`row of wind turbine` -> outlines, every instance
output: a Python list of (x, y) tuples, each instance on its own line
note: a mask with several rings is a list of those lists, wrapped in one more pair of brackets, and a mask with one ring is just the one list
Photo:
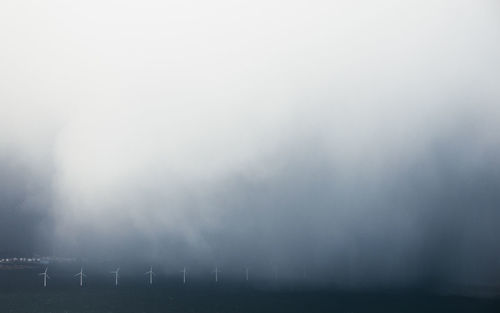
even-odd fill
[[(83, 285), (83, 278), (88, 276), (84, 272), (82, 266), (80, 272), (76, 273), (73, 277), (79, 277), (79, 284), (81, 288)], [(43, 286), (46, 287), (47, 285), (47, 279), (50, 279), (50, 276), (48, 274), (48, 268), (47, 266), (44, 272), (38, 274), (39, 276), (43, 276)], [(149, 284), (152, 285), (153, 283), (153, 278), (156, 274), (153, 271), (152, 265), (149, 270), (143, 274), (145, 275), (149, 275)], [(120, 266), (115, 270), (110, 272), (110, 274), (113, 274), (115, 279), (115, 286), (118, 286), (119, 280), (120, 274), (119, 276)], [(218, 283), (219, 279), (219, 275), (222, 271), (217, 267), (213, 270), (215, 282)], [(185, 267), (180, 271), (183, 275), (182, 281), (184, 285), (186, 282), (186, 277), (187, 271)], [(249, 269), (245, 267), (245, 280), (248, 281), (249, 279)]]

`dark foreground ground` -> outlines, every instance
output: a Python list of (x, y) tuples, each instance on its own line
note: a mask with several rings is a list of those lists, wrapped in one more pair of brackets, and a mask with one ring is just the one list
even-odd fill
[(294, 288), (272, 285), (252, 284), (236, 281), (223, 280), (217, 284), (209, 280), (193, 279), (183, 286), (178, 276), (171, 277), (158, 275), (153, 286), (147, 286), (147, 277), (142, 276), (142, 272), (137, 276), (123, 276), (117, 289), (113, 285), (113, 279), (109, 272), (98, 273), (90, 271), (85, 286), (80, 289), (77, 278), (72, 276), (78, 269), (71, 268), (67, 270), (51, 267), (52, 275), (47, 288), (41, 288), (41, 278), (37, 275), (40, 269), (17, 271), (0, 271), (0, 313), (91, 313), (111, 313), (204, 312), (209, 313), (244, 312), (299, 312), (303, 313), (326, 312), (344, 312), (348, 313), (369, 312), (420, 312), (500, 312), (500, 296), (479, 297), (459, 296), (455, 293), (431, 292), (425, 290), (399, 290), (383, 291), (379, 290), (349, 291), (330, 288), (315, 289), (311, 288)]
[(326, 291), (294, 291), (260, 290), (240, 288), (170, 288), (166, 287), (152, 288), (137, 287), (109, 288), (65, 288), (30, 289), (22, 291), (1, 291), (0, 296), (0, 312), (20, 313), (25, 312), (65, 312), (69, 313), (84, 312), (131, 312), (138, 313), (169, 312), (327, 312), (492, 312), (500, 312), (500, 301), (496, 299), (400, 293), (353, 293)]

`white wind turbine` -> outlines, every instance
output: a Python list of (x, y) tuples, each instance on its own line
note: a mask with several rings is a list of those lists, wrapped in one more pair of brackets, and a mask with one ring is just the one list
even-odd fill
[(185, 266), (181, 272), (182, 274), (183, 272), (183, 284), (187, 283), (186, 282), (186, 269)]
[(115, 275), (115, 286), (118, 286), (118, 280), (120, 267), (119, 267), (114, 271), (110, 272), (110, 273)]
[(217, 284), (218, 280), (218, 273), (222, 272), (217, 268), (219, 267), (215, 267), (215, 270), (213, 272), (215, 275), (215, 281)]
[(80, 272), (74, 275), (74, 277), (75, 277), (79, 276), (80, 278), (80, 287), (82, 287), (83, 283), (83, 277), (87, 277), (88, 276), (84, 274), (83, 271), (83, 267), (82, 267)]
[(43, 286), (46, 287), (47, 283), (47, 278), (49, 278), (50, 280), (50, 278), (47, 273), (48, 269), (48, 267), (46, 267), (45, 271), (41, 273), (38, 274), (39, 276), (43, 276)]
[(148, 275), (149, 273), (149, 284), (152, 285), (153, 279), (153, 275), (155, 275), (155, 274), (152, 269), (152, 266), (150, 266), (150, 270), (148, 272), (144, 273), (144, 275)]
[(276, 282), (278, 279), (278, 270), (277, 266), (273, 263), (272, 264), (272, 270), (273, 280)]

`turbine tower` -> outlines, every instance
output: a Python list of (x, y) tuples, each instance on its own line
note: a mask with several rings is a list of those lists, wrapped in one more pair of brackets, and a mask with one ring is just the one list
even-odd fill
[(218, 280), (218, 273), (222, 272), (217, 268), (219, 267), (215, 267), (215, 270), (212, 272), (215, 273), (215, 281), (217, 284)]
[(83, 271), (83, 267), (82, 267), (80, 272), (74, 275), (74, 277), (75, 277), (79, 276), (80, 278), (80, 287), (82, 287), (83, 283), (83, 277), (87, 277), (88, 276), (84, 274)]
[(274, 276), (272, 277), (274, 282), (276, 283), (278, 280), (278, 268), (275, 263), (271, 263), (272, 275)]
[(47, 285), (47, 278), (49, 278), (50, 280), (50, 278), (47, 273), (48, 269), (48, 267), (46, 267), (45, 271), (41, 273), (38, 274), (39, 276), (43, 276), (43, 287), (46, 287)]
[(153, 275), (155, 275), (155, 274), (152, 269), (152, 266), (150, 266), (150, 270), (143, 275), (148, 275), (149, 273), (149, 284), (152, 285), (153, 279)]
[(185, 266), (181, 272), (182, 274), (183, 272), (183, 284), (187, 283), (186, 282), (186, 269)]
[(110, 273), (115, 275), (115, 287), (118, 286), (118, 280), (120, 267), (119, 267), (114, 271), (110, 272)]

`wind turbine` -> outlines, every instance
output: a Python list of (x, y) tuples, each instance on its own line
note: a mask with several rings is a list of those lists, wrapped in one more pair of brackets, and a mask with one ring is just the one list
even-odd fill
[(83, 277), (87, 277), (88, 276), (84, 274), (83, 271), (83, 267), (82, 267), (80, 272), (74, 275), (74, 277), (75, 277), (79, 276), (80, 278), (80, 287), (82, 287), (83, 283)]
[(118, 286), (118, 280), (120, 267), (119, 267), (114, 271), (110, 272), (110, 273), (115, 275), (115, 286)]
[(215, 266), (215, 270), (212, 272), (215, 273), (215, 281), (217, 284), (218, 280), (218, 273), (222, 272), (216, 267)]
[(47, 273), (48, 269), (48, 267), (46, 267), (45, 271), (41, 273), (38, 274), (39, 276), (43, 276), (43, 286), (46, 287), (47, 283), (47, 278), (49, 278), (50, 280), (50, 278)]
[(278, 278), (278, 272), (277, 267), (274, 263), (272, 266), (273, 276), (273, 280), (276, 282)]
[(186, 282), (186, 269), (185, 266), (181, 272), (182, 274), (183, 272), (183, 284), (187, 283)]
[(150, 266), (150, 270), (147, 272), (143, 274), (145, 275), (149, 274), (149, 284), (152, 285), (153, 279), (153, 275), (155, 275), (155, 274), (152, 269), (152, 266)]

